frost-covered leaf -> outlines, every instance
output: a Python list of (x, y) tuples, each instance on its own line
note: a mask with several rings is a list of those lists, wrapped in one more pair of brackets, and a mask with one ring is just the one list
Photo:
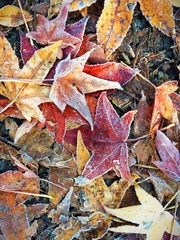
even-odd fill
[[(41, 82), (43, 81), (50, 69), (53, 65), (56, 59), (57, 52), (62, 42), (59, 41), (52, 45), (38, 50), (33, 55), (23, 67), (24, 68), (20, 69), (18, 59), (15, 54), (9, 43), (2, 33), (0, 33), (0, 56), (1, 54), (0, 63), (0, 73), (2, 78), (10, 78), (12, 79), (7, 81), (7, 80), (0, 84), (0, 94), (6, 97), (11, 101), (15, 102), (16, 105), (22, 113), (25, 118), (30, 121), (32, 117), (37, 119), (42, 122), (45, 120), (38, 106), (41, 103), (50, 101), (49, 97), (49, 93), (50, 89), (48, 86), (41, 86)], [(37, 84), (33, 82), (33, 78), (40, 82)]]
[(102, 175), (112, 169), (116, 172), (117, 175), (130, 181), (132, 180), (128, 164), (128, 150), (126, 142), (129, 134), (131, 124), (134, 118), (136, 111), (131, 111), (126, 113), (120, 120), (116, 112), (113, 108), (111, 104), (108, 100), (105, 91), (99, 98), (97, 106), (94, 126), (94, 130), (91, 136), (91, 144), (87, 142), (87, 146), (91, 145), (90, 148), (93, 152), (92, 156), (86, 165), (83, 174), (83, 176), (89, 179), (93, 179), (98, 177)]
[(160, 30), (165, 34), (169, 36), (173, 36), (171, 35), (176, 32), (174, 30), (175, 28), (172, 4), (171, 0), (165, 0), (161, 1), (157, 0), (150, 0), (146, 1), (142, 0), (138, 0), (140, 4), (140, 9), (141, 7), (142, 12), (151, 25), (156, 27)]
[(176, 81), (168, 81), (163, 84), (157, 87), (156, 89), (154, 103), (153, 109), (150, 126), (151, 132), (153, 132), (157, 130), (160, 124), (162, 116), (167, 119), (173, 122), (174, 123), (178, 124), (179, 120), (178, 119), (177, 111), (169, 95), (174, 92), (178, 89), (178, 82)]
[(154, 161), (153, 163), (162, 171), (169, 177), (173, 179), (173, 180), (180, 181), (180, 154), (178, 150), (173, 144), (170, 140), (165, 134), (158, 130), (156, 134), (156, 145), (157, 149), (162, 161)]
[(83, 72), (84, 66), (91, 52), (87, 52), (87, 53), (80, 57), (72, 60), (68, 57), (60, 62), (56, 68), (56, 72), (54, 77), (55, 81), (53, 83), (50, 93), (50, 98), (57, 106), (63, 113), (67, 104), (72, 107), (78, 111), (89, 123), (93, 130), (93, 124), (91, 115), (84, 94), (94, 92), (101, 90), (112, 89), (122, 89), (119, 83), (117, 82), (108, 81), (104, 79), (98, 78)]
[[(164, 232), (171, 233), (171, 230), (173, 235), (180, 236), (180, 226), (178, 223), (170, 213), (166, 211), (157, 199), (149, 194), (138, 185), (135, 185), (136, 194), (141, 205), (132, 206), (123, 208), (116, 209), (112, 209), (105, 207), (106, 211), (111, 214), (117, 217), (127, 221), (138, 225), (139, 226), (129, 225), (130, 224), (117, 227), (113, 227), (109, 228), (110, 231), (124, 233), (133, 233), (146, 234), (146, 240), (161, 240), (163, 236)], [(173, 229), (171, 228), (173, 223)]]
[(121, 44), (129, 29), (133, 16), (134, 9), (136, 5), (137, 1), (138, 0), (123, 0), (119, 1), (115, 0), (105, 0), (104, 7), (104, 8), (100, 17), (97, 24), (97, 36), (98, 42), (105, 51), (105, 53), (107, 57), (111, 55)]

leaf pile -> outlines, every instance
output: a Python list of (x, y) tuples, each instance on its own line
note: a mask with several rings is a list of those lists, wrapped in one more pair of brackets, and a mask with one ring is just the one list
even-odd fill
[(180, 172), (179, 135), (180, 97), (178, 93), (178, 59), (179, 49), (178, 20), (175, 21), (173, 14), (178, 11), (176, 1), (140, 0), (124, 0), (120, 1), (110, 0), (101, 1), (91, 0), (63, 1), (51, 0), (38, 3), (30, 3), (19, 6), (5, 4), (0, 10), (0, 79), (0, 190), (0, 238), (9, 240), (24, 239), (136, 239), (145, 238), (149, 240), (176, 239), (180, 237), (180, 218), (178, 209)]

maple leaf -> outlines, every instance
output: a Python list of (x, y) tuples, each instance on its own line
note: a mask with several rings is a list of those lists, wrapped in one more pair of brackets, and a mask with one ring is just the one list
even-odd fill
[(167, 119), (172, 121), (174, 123), (178, 124), (179, 120), (178, 119), (177, 111), (173, 104), (173, 103), (169, 95), (178, 89), (178, 82), (176, 81), (168, 81), (156, 88), (154, 103), (153, 109), (150, 126), (151, 132), (153, 132), (157, 130), (159, 126), (161, 120), (161, 116), (162, 116)]
[(26, 36), (35, 40), (39, 43), (45, 45), (49, 45), (54, 43), (58, 41), (58, 40), (62, 40), (63, 42), (61, 48), (64, 48), (70, 45), (76, 44), (80, 42), (80, 39), (72, 35), (65, 31), (65, 24), (67, 19), (68, 13), (68, 3), (64, 3), (66, 4), (63, 4), (58, 15), (55, 19), (51, 20), (49, 20), (42, 15), (38, 15), (37, 20), (38, 24), (37, 25), (37, 29), (38, 30), (27, 33)]
[[(129, 134), (131, 122), (132, 122), (136, 111), (131, 111), (126, 113), (120, 120), (116, 112), (113, 108), (111, 104), (108, 100), (105, 91), (100, 96), (97, 104), (95, 120), (94, 127), (94, 132), (92, 133), (90, 149), (93, 151), (93, 155), (87, 163), (83, 172), (83, 176), (89, 179), (93, 179), (99, 177), (113, 168), (117, 175), (130, 181), (132, 180), (128, 164), (128, 148), (126, 142)], [(90, 146), (90, 142), (85, 145)]]
[[(30, 121), (32, 117), (37, 119), (42, 122), (45, 120), (38, 106), (40, 103), (50, 101), (49, 94), (50, 88), (46, 86), (41, 86), (40, 84), (44, 79), (49, 71), (49, 70), (53, 65), (56, 59), (56, 55), (60, 45), (61, 45), (61, 41), (36, 51), (26, 64), (25, 64), (21, 70), (19, 67), (19, 63), (14, 51), (11, 47), (9, 43), (2, 33), (0, 33), (0, 56), (1, 54), (0, 63), (0, 67), (1, 81), (4, 81), (4, 83), (0, 83), (0, 94), (6, 97), (14, 103), (14, 101), (16, 105), (22, 113), (25, 118)], [(33, 82), (34, 77), (38, 81), (39, 79), (39, 84)], [(12, 80), (4, 80), (9, 77)]]
[(170, 140), (165, 134), (158, 130), (156, 133), (156, 146), (159, 154), (162, 160), (162, 162), (160, 161), (153, 161), (154, 164), (169, 177), (177, 181), (180, 181), (180, 154), (178, 150), (173, 144)]
[[(16, 27), (20, 25), (24, 24), (24, 18), (26, 19), (26, 22), (28, 22), (32, 20), (32, 15), (28, 12), (24, 10), (21, 11), (21, 9), (15, 6), (11, 5), (7, 5), (0, 9), (0, 24), (5, 26), (12, 27)], [(23, 19), (22, 12), (24, 15), (24, 17)]]
[(127, 233), (131, 233), (146, 234), (148, 240), (161, 240), (165, 231), (170, 234), (172, 229), (172, 235), (180, 236), (180, 226), (174, 218), (169, 212), (165, 210), (158, 200), (149, 194), (138, 185), (135, 185), (135, 189), (137, 197), (141, 204), (142, 205), (133, 206), (117, 209), (112, 209), (105, 207), (105, 210), (109, 213), (115, 216), (132, 223), (138, 224), (138, 226), (128, 225), (121, 226), (117, 227), (112, 227), (108, 229), (111, 231), (116, 232)]
[(93, 130), (93, 124), (91, 115), (89, 110), (87, 104), (84, 94), (94, 92), (101, 90), (112, 89), (122, 89), (118, 82), (113, 82), (102, 79), (95, 77), (83, 72), (84, 65), (89, 57), (91, 51), (90, 51), (78, 58), (70, 60), (70, 57), (68, 57), (64, 60), (60, 61), (56, 68), (56, 72), (54, 77), (54, 81), (50, 93), (50, 99), (56, 104), (59, 109), (63, 112), (66, 106), (67, 105), (71, 106), (79, 112), (89, 123)]

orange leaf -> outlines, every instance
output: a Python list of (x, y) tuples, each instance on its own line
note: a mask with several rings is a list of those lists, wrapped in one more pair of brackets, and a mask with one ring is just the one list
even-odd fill
[(146, 1), (142, 0), (138, 0), (140, 4), (141, 9), (144, 15), (151, 24), (151, 25), (156, 27), (160, 30), (165, 34), (169, 36), (172, 36), (173, 31), (175, 27), (174, 21), (173, 14), (172, 4), (170, 0), (165, 0), (161, 1), (157, 0), (150, 0)]
[(115, 0), (106, 0), (105, 3), (104, 8), (97, 24), (97, 35), (98, 41), (102, 48), (104, 48), (106, 56), (110, 56), (121, 44), (130, 26), (133, 16), (134, 9), (136, 5), (137, 1), (138, 0), (123, 0), (119, 1)]
[(158, 129), (160, 123), (160, 119), (161, 117), (162, 116), (167, 119), (172, 121), (174, 123), (178, 123), (178, 119), (177, 112), (169, 95), (178, 89), (178, 82), (176, 81), (169, 81), (156, 88), (155, 98), (154, 103), (153, 111), (151, 119), (151, 126), (150, 128), (152, 133)]

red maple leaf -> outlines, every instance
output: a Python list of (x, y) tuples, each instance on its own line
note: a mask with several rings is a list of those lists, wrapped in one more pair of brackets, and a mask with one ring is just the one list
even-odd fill
[[(93, 133), (89, 135), (91, 135), (91, 140), (85, 141), (86, 145), (93, 151), (93, 155), (87, 163), (83, 172), (83, 176), (89, 179), (93, 179), (98, 177), (102, 175), (112, 169), (116, 172), (117, 175), (130, 181), (132, 180), (128, 164), (128, 148), (126, 143), (129, 133), (131, 124), (137, 111), (131, 111), (127, 113), (120, 119), (117, 114), (113, 107), (107, 98), (106, 93), (104, 92), (100, 95), (97, 106)], [(87, 137), (87, 131), (86, 134)]]
[(176, 180), (176, 181), (180, 181), (180, 154), (178, 150), (173, 144), (170, 140), (165, 134), (158, 130), (156, 133), (156, 147), (160, 156), (162, 161), (154, 161), (153, 163), (170, 178)]

